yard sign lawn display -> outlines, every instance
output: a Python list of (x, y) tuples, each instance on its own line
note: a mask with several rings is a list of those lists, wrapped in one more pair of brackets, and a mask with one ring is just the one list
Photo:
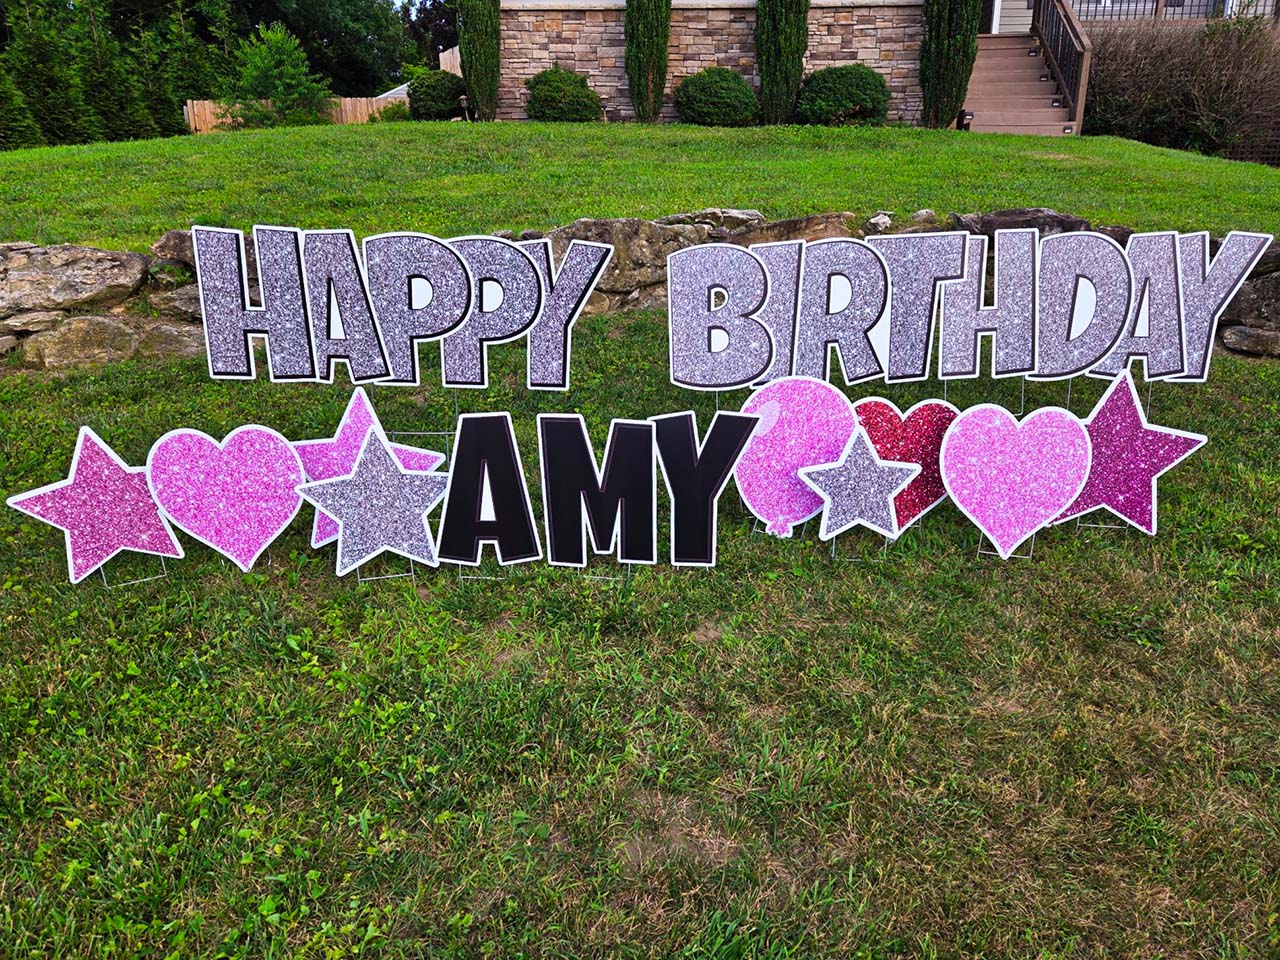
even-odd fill
[[(1039, 530), (1103, 509), (1147, 535), (1157, 533), (1158, 478), (1207, 442), (1204, 436), (1149, 423), (1133, 383), (1135, 360), (1147, 381), (1204, 382), (1218, 318), (1269, 244), (1270, 235), (1232, 232), (1211, 258), (1208, 234), (1135, 233), (1123, 248), (1103, 234), (996, 231), (992, 296), (987, 296), (988, 237), (949, 232), (741, 245), (711, 243), (682, 249), (667, 258), (670, 382), (691, 390), (755, 389), (739, 411), (720, 411), (705, 425), (690, 411), (612, 420), (600, 454), (580, 414), (537, 416), (542, 523), (537, 522), (525, 465), (508, 412), (459, 415), (449, 455), (390, 442), (363, 387), (357, 386), (331, 437), (288, 439), (266, 425), (242, 425), (220, 440), (193, 429), (176, 428), (155, 441), (144, 466), (129, 466), (89, 427), (81, 428), (67, 479), (9, 498), (9, 505), (64, 531), (70, 580), (78, 583), (123, 550), (181, 559), (178, 529), (248, 571), (305, 506), (313, 508), (311, 547), (333, 543), (338, 576), (388, 551), (425, 565), (478, 566), (488, 543), (502, 565), (536, 561), (582, 568), (592, 552), (637, 564), (715, 565), (718, 499), (730, 481), (769, 533), (785, 537), (816, 516), (823, 541), (860, 526), (894, 540), (948, 497), (1006, 559)], [(339, 363), (355, 384), (418, 385), (425, 379), (417, 345), (440, 342), (440, 382), (448, 389), (486, 389), (489, 345), (525, 338), (529, 390), (566, 391), (570, 384), (573, 326), (614, 253), (609, 245), (574, 241), (556, 257), (550, 242), (392, 233), (357, 240), (350, 231), (255, 227), (262, 305), (250, 304), (244, 237), (238, 230), (193, 228), (210, 376), (222, 380), (255, 378), (254, 339), (262, 338), (271, 380), (332, 383)], [(880, 396), (851, 400), (831, 382), (837, 374), (847, 384), (978, 378), (984, 338), (991, 338), (990, 376), (1056, 381), (1087, 374), (1111, 382), (1086, 418), (1053, 406), (1019, 417), (992, 403), (961, 410), (944, 400), (929, 399), (904, 411)], [(672, 508), (666, 548), (658, 546), (658, 473)]]

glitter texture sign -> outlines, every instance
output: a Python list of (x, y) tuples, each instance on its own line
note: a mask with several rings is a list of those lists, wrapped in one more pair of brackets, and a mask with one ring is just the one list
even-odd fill
[(885, 460), (912, 463), (920, 467), (918, 474), (894, 497), (893, 504), (899, 534), (946, 498), (946, 490), (942, 480), (939, 461), (942, 442), (947, 430), (958, 414), (956, 407), (946, 401), (928, 400), (918, 403), (904, 414), (890, 401), (876, 396), (856, 401), (855, 411), (860, 425), (866, 432), (878, 455)]
[(7, 499), (7, 505), (64, 531), (70, 582), (77, 583), (123, 550), (179, 559), (185, 555), (147, 486), (146, 467), (130, 467), (88, 427), (81, 427), (68, 478)]
[(1091, 450), (1088, 432), (1076, 417), (1064, 408), (1042, 408), (1018, 422), (1004, 407), (984, 403), (960, 413), (946, 433), (941, 450), (941, 472), (945, 488), (958, 507), (990, 540), (1003, 560), (1008, 559), (1019, 546), (1039, 530), (1054, 521), (1079, 494), (1089, 474)]
[(237, 427), (220, 443), (200, 431), (179, 428), (164, 435), (152, 446), (147, 462), (148, 482), (157, 502), (176, 526), (234, 562), (243, 571), (248, 572), (261, 554), (295, 517), (303, 501), (295, 489), (304, 482), (303, 466), (291, 443), (275, 430), (257, 424)]
[(767, 532), (780, 537), (790, 537), (794, 526), (815, 516), (823, 510), (824, 500), (798, 473), (801, 468), (838, 462), (857, 423), (852, 407), (845, 395), (827, 382), (807, 377), (789, 377), (756, 390), (742, 408), (742, 413), (760, 417), (733, 474), (742, 499), (752, 513), (766, 524)]

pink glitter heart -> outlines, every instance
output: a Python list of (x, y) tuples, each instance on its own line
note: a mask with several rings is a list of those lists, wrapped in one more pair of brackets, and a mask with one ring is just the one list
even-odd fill
[(1091, 463), (1091, 446), (1088, 433), (1079, 419), (1064, 408), (1039, 409), (1020, 422), (998, 405), (982, 404), (960, 413), (944, 437), (941, 452), (941, 471), (946, 490), (964, 514), (990, 539), (1002, 558), (1007, 559), (1019, 545), (1058, 516), (1078, 496), (1087, 479)]
[(148, 482), (158, 503), (177, 527), (226, 556), (247, 572), (265, 549), (290, 523), (303, 503), (295, 488), (305, 482), (302, 465), (290, 442), (272, 428), (248, 424), (232, 431), (221, 444), (200, 431), (185, 429), (168, 432), (153, 445), (148, 457)]

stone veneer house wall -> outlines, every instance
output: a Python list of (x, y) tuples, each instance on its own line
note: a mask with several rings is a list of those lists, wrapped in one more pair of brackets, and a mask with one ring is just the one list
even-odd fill
[[(624, 0), (501, 0), (501, 72), (498, 119), (525, 119), (525, 79), (556, 64), (586, 75), (592, 88), (602, 97), (609, 120), (633, 119), (634, 113), (628, 96), (624, 60)], [(923, 28), (922, 7), (919, 0), (811, 0), (806, 71), (860, 61), (883, 73), (892, 95), (888, 119), (915, 122), (920, 118), (919, 52)], [(682, 78), (711, 66), (725, 66), (739, 71), (758, 87), (754, 50), (755, 0), (672, 0), (668, 77), (663, 119), (676, 119), (671, 93)]]

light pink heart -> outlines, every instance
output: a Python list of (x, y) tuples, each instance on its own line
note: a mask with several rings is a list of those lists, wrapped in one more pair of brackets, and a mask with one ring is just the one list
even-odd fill
[(1067, 410), (1051, 407), (1036, 411), (1020, 422), (998, 405), (984, 404), (968, 409), (957, 417), (945, 435), (941, 451), (941, 471), (945, 488), (961, 511), (990, 539), (1005, 560), (1029, 537), (1052, 522), (1078, 496), (1087, 479), (1091, 464), (1091, 442), (1083, 423)]
[(148, 482), (158, 503), (177, 527), (227, 557), (246, 573), (265, 549), (290, 524), (303, 502), (295, 489), (305, 481), (301, 460), (288, 440), (270, 428), (248, 424), (232, 431), (221, 444), (200, 431), (185, 429), (168, 432), (153, 445), (148, 457)]

